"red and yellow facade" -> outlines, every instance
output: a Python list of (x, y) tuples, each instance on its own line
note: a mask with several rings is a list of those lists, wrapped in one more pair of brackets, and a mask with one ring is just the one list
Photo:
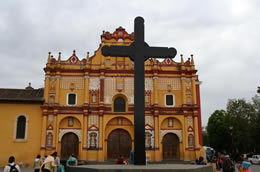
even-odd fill
[[(35, 145), (38, 145), (38, 149), (34, 150), (35, 155), (39, 153), (43, 156), (49, 154), (54, 151), (57, 151), (59, 155), (66, 154), (66, 147), (65, 138), (71, 132), (77, 140), (72, 144), (77, 144), (75, 152), (79, 159), (89, 161), (104, 161), (110, 159), (111, 143), (110, 137), (112, 132), (119, 129), (127, 133), (131, 143), (130, 149), (134, 149), (134, 71), (134, 64), (129, 58), (117, 57), (104, 57), (101, 52), (102, 45), (130, 45), (134, 37), (133, 33), (129, 35), (123, 28), (119, 27), (114, 33), (104, 32), (101, 36), (101, 44), (92, 57), (87, 56), (81, 60), (77, 56), (75, 50), (71, 57), (66, 60), (60, 60), (63, 58), (60, 52), (56, 58), (49, 53), (47, 64), (45, 68), (44, 103), (38, 106), (39, 110), (33, 113), (38, 122), (37, 126), (28, 128), (28, 135), (37, 134)], [(148, 59), (145, 63), (145, 115), (147, 158), (151, 161), (161, 161), (164, 159), (173, 158), (188, 161), (192, 161), (202, 155), (202, 142), (200, 101), (199, 82), (194, 64), (193, 55), (185, 61), (181, 55), (181, 62), (177, 63), (172, 59), (168, 58), (161, 62), (154, 58)], [(175, 150), (174, 155), (167, 155), (167, 151), (173, 151), (165, 148), (165, 140), (170, 134), (175, 137), (175, 144), (178, 148)], [(124, 104), (124, 110), (117, 112), (115, 103), (120, 97)], [(170, 105), (167, 103), (168, 99), (167, 95), (172, 99)], [(73, 104), (69, 103), (71, 94), (73, 99)], [(32, 143), (28, 141), (27, 145), (29, 149)], [(23, 157), (23, 159), (33, 159), (30, 157)]]

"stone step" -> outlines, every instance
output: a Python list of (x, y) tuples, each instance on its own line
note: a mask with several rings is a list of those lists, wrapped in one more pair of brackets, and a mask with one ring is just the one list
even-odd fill
[(100, 165), (84, 165), (76, 167), (68, 167), (65, 172), (213, 172), (213, 169), (211, 165), (200, 165), (180, 164), (158, 164), (138, 165), (107, 165), (104, 164)]

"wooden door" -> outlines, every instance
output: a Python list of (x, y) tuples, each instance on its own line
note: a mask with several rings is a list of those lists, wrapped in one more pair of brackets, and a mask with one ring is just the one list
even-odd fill
[(73, 133), (69, 133), (65, 134), (62, 138), (61, 145), (61, 159), (68, 159), (71, 154), (73, 154), (77, 157), (78, 157), (79, 147), (79, 140), (77, 135)]
[(107, 149), (108, 159), (115, 159), (119, 157), (119, 155), (121, 155), (125, 157), (125, 158), (129, 158), (130, 153), (132, 144), (131, 142), (131, 138), (128, 132), (122, 129), (116, 129), (111, 132), (108, 137)]
[(171, 160), (178, 159), (180, 158), (179, 141), (178, 137), (176, 137), (178, 136), (172, 133), (168, 133), (170, 134), (166, 134), (163, 138), (163, 159), (167, 160)]

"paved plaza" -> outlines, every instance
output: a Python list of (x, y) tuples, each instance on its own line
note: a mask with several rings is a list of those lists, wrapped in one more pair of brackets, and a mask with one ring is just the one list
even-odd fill
[[(252, 172), (260, 172), (260, 165), (253, 165), (251, 166)], [(23, 168), (22, 167), (21, 172), (32, 172), (35, 171), (31, 168)], [(3, 169), (5, 168), (0, 168), (0, 172), (3, 172)], [(238, 172), (237, 168), (235, 172)], [(104, 165), (99, 165), (100, 167)], [(181, 165), (184, 166), (188, 166), (186, 165)], [(218, 172), (222, 172), (220, 171), (215, 171)]]

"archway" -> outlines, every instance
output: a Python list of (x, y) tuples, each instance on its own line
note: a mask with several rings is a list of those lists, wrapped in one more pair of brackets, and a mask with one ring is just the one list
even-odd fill
[(71, 154), (73, 154), (78, 157), (79, 147), (79, 139), (77, 135), (73, 133), (69, 132), (71, 133), (67, 133), (63, 135), (61, 142), (61, 159), (68, 159)]
[(107, 155), (108, 159), (115, 159), (119, 157), (119, 155), (121, 155), (125, 157), (125, 158), (129, 158), (132, 143), (131, 142), (131, 138), (129, 134), (126, 130), (120, 129), (116, 129), (111, 132), (108, 137), (107, 148)]
[(180, 159), (180, 153), (179, 144), (179, 140), (177, 135), (172, 133), (170, 133), (166, 134), (163, 138), (163, 159), (166, 160), (176, 160)]

